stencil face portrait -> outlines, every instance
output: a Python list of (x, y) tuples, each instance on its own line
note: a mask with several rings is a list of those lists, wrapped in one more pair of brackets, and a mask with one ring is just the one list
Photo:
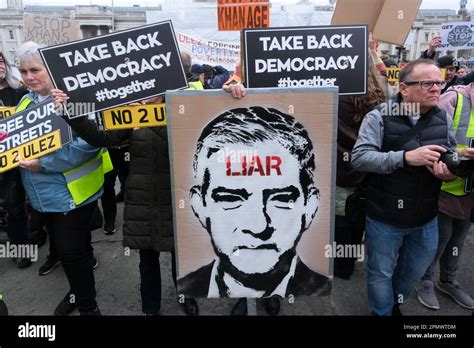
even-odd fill
[[(275, 109), (255, 107), (231, 110), (219, 116), (208, 124), (202, 131), (194, 157), (194, 167), (195, 185), (190, 190), (193, 212), (210, 235), (214, 251), (220, 260), (222, 268), (238, 281), (252, 280), (251, 275), (260, 276), (267, 274), (273, 276), (281, 272), (287, 272), (296, 253), (296, 247), (303, 233), (309, 228), (318, 209), (319, 201), (319, 190), (314, 186), (313, 173), (315, 168), (313, 146), (305, 129), (294, 118)], [(244, 280), (242, 276), (250, 276)]]

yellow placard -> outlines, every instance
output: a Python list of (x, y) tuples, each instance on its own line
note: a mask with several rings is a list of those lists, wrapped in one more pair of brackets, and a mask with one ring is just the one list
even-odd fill
[(386, 68), (386, 71), (388, 82), (392, 83), (398, 81), (399, 75), (401, 69), (399, 68)]
[[(400, 70), (402, 69), (398, 68), (386, 68), (386, 71), (388, 82), (393, 83), (398, 82)], [(445, 81), (446, 69), (442, 67), (441, 72), (442, 76), (441, 80)]]
[(3, 119), (8, 117), (14, 114), (15, 112), (15, 107), (0, 107), (0, 119)]
[(128, 129), (138, 127), (142, 128), (146, 127), (167, 126), (166, 117), (166, 104), (147, 104), (149, 105), (129, 106), (115, 108), (103, 111), (104, 128), (107, 130)]
[(0, 153), (0, 173), (11, 169), (18, 166), (20, 158), (27, 160), (35, 159), (49, 153), (57, 150), (62, 147), (61, 140), (60, 131), (59, 129), (50, 133), (5, 152)]

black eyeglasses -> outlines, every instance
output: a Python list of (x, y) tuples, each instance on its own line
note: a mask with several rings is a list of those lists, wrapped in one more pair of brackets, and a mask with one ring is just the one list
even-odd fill
[(421, 88), (422, 89), (426, 90), (430, 90), (435, 84), (441, 89), (445, 88), (447, 83), (446, 81), (428, 80), (419, 80), (417, 81), (406, 81), (401, 83), (404, 83), (406, 85), (410, 85), (419, 84)]

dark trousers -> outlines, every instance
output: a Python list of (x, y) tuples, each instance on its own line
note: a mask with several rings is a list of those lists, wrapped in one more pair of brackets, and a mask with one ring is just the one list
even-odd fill
[(430, 280), (434, 282), (436, 281), (436, 269), (439, 262), (440, 278), (441, 282), (450, 282), (456, 280), (456, 275), (458, 268), (459, 261), (465, 240), (471, 228), (471, 223), (470, 219), (461, 220), (453, 218), (445, 214), (440, 212), (438, 216), (439, 228), (439, 239), (437, 251), (434, 259), (421, 280)]
[[(142, 302), (142, 311), (146, 314), (155, 314), (160, 311), (162, 294), (161, 287), (161, 280), (160, 261), (159, 259), (160, 253), (154, 250), (140, 250), (140, 262), (139, 266), (141, 279), (140, 289)], [(173, 281), (176, 288), (176, 266), (175, 253), (171, 251), (172, 261), (172, 273)]]
[(101, 199), (104, 215), (105, 222), (110, 224), (115, 222), (117, 209), (115, 194), (115, 183), (117, 176), (121, 184), (121, 190), (124, 190), (126, 178), (128, 177), (129, 167), (129, 162), (125, 160), (128, 151), (128, 147), (120, 149), (108, 149), (113, 165), (113, 170), (105, 174), (104, 181), (104, 191)]
[[(349, 222), (346, 216), (342, 216), (336, 215), (335, 224), (335, 235), (334, 239), (337, 245), (356, 245), (361, 244), (364, 230), (361, 226), (355, 226)], [(354, 271), (356, 258), (354, 257), (336, 257), (334, 260), (334, 276), (344, 279), (350, 279)]]
[[(54, 258), (59, 259), (57, 248), (55, 242), (55, 237), (54, 235), (55, 231), (50, 228), (46, 226), (47, 231), (49, 240), (49, 256)], [(38, 224), (40, 228), (46, 224), (46, 219), (45, 215), (40, 213), (33, 210), (32, 216), (36, 219)], [(91, 229), (89, 229), (88, 235), (86, 239), (86, 248), (88, 252), (90, 259), (93, 255), (92, 238)], [(96, 208), (95, 206), (94, 210), (98, 208), (95, 202)]]
[(90, 245), (90, 222), (93, 216), (97, 201), (75, 209), (67, 213), (41, 213), (47, 228), (51, 233), (57, 250), (57, 254), (63, 266), (64, 271), (69, 281), (71, 294), (74, 295), (80, 312), (86, 312), (94, 310), (97, 306), (95, 299), (96, 295), (93, 268), (90, 259), (90, 251), (87, 246)]
[(13, 244), (29, 244), (31, 241), (28, 225), (28, 218), (25, 200), (25, 192), (21, 180), (21, 175), (18, 169), (14, 169), (9, 172), (5, 173), (6, 177), (6, 184), (5, 189), (8, 190), (6, 197), (6, 208), (8, 216), (7, 225), (7, 234)]

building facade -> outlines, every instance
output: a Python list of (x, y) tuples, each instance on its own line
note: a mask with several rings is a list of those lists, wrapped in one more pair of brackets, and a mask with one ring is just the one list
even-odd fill
[(94, 5), (86, 6), (77, 5), (75, 6), (27, 6), (23, 7), (22, 0), (8, 0), (7, 7), (0, 9), (0, 49), (10, 61), (13, 61), (16, 48), (20, 46), (24, 41), (23, 13), (30, 13), (55, 18), (73, 19), (78, 21), (79, 27), (78, 39), (94, 37), (114, 31), (126, 29), (146, 24), (146, 11), (151, 9), (156, 10), (161, 10), (160, 7), (149, 8), (143, 7), (115, 7)]
[[(7, 8), (0, 8), (0, 49), (8, 59), (13, 60), (15, 49), (24, 42), (23, 25), (23, 13), (30, 13), (57, 18), (76, 19), (79, 25), (78, 39), (93, 37), (115, 31), (145, 25), (147, 21), (147, 11), (162, 11), (162, 7), (170, 6), (171, 2), (165, 1), (163, 5), (159, 4), (155, 7), (142, 7), (138, 6), (126, 7), (116, 7), (92, 5), (84, 6), (23, 6), (22, 0), (7, 0)], [(442, 24), (447, 22), (462, 21), (470, 21), (471, 15), (466, 9), (466, 0), (460, 0), (460, 8), (458, 12), (454, 9), (448, 10), (420, 10), (412, 28), (411, 42), (407, 42), (404, 48), (389, 44), (381, 43), (380, 48), (382, 52), (408, 60), (412, 60), (418, 58), (424, 50), (428, 48), (429, 41), (435, 36), (439, 34)], [(171, 3), (175, 6), (197, 3), (215, 3), (217, 0), (180, 0), (180, 3)], [(332, 12), (334, 7), (334, 0), (328, 6), (314, 6), (314, 11)], [(471, 50), (466, 50), (453, 53), (457, 56), (461, 56), (467, 59), (472, 56)], [(278, 2), (272, 3), (273, 10), (279, 6)], [(309, 1), (301, 1), (301, 5), (308, 6)], [(194, 13), (185, 13), (191, 17)]]

